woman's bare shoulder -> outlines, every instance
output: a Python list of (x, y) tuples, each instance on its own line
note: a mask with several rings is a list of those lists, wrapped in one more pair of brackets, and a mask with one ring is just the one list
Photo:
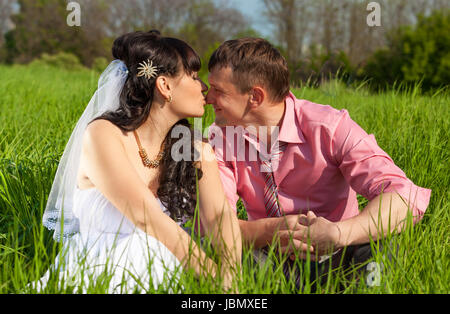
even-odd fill
[(86, 129), (86, 133), (90, 135), (101, 135), (108, 134), (117, 136), (123, 134), (123, 132), (120, 128), (110, 121), (105, 119), (98, 119), (90, 123)]
[(99, 119), (94, 121), (90, 123), (86, 129), (83, 141), (85, 146), (93, 143), (104, 142), (106, 141), (112, 144), (115, 143), (121, 143), (122, 139), (125, 134), (120, 128), (111, 122), (107, 120), (103, 119)]

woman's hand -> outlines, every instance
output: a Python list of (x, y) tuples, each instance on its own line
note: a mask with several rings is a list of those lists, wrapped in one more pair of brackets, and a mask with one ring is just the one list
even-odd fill
[(240, 278), (237, 275), (235, 270), (227, 268), (223, 273), (222, 275), (223, 283), (223, 289), (225, 293), (232, 294), (239, 294), (237, 278)]

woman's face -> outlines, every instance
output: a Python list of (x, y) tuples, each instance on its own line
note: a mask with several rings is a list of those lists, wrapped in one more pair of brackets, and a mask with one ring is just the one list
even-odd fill
[(199, 79), (197, 71), (193, 73), (189, 74), (183, 73), (181, 78), (177, 78), (177, 82), (172, 93), (172, 110), (182, 117), (201, 117), (204, 113), (204, 107), (206, 104), (205, 94), (208, 89), (207, 85)]

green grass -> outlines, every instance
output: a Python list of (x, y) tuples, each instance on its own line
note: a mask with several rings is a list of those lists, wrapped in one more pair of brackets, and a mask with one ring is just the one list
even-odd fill
[[(0, 65), (0, 284), (0, 293), (34, 292), (26, 289), (27, 283), (39, 278), (53, 262), (59, 248), (52, 238), (52, 234), (41, 225), (41, 218), (61, 154), (75, 124), (96, 89), (98, 73), (87, 71), (68, 71), (39, 66), (18, 66), (8, 67)], [(371, 94), (363, 88), (348, 88), (339, 81), (333, 81), (317, 89), (303, 87), (293, 90), (297, 97), (339, 108), (347, 108), (352, 118), (368, 132), (375, 134), (378, 143), (414, 183), (433, 190), (430, 203), (424, 219), (419, 223), (393, 239), (400, 247), (397, 257), (391, 262), (378, 257), (386, 266), (379, 286), (369, 287), (355, 280), (347, 281), (341, 272), (333, 273), (328, 282), (319, 288), (318, 293), (449, 293), (450, 274), (449, 241), (450, 212), (449, 199), (450, 173), (449, 169), (450, 133), (449, 94), (443, 92), (430, 96), (419, 95), (415, 89), (404, 91), (398, 89), (380, 94)], [(243, 263), (242, 277), (237, 280), (240, 293), (295, 293), (292, 283), (285, 280), (279, 268), (261, 268)], [(182, 275), (183, 293), (223, 293), (220, 284), (209, 279), (196, 280), (190, 273)], [(102, 293), (108, 285), (107, 281), (94, 283), (88, 292)], [(54, 279), (46, 292), (54, 293), (77, 292), (72, 289), (59, 290)], [(205, 114), (202, 127), (208, 126), (214, 118), (210, 107)], [(304, 279), (304, 292), (309, 292), (310, 282)], [(245, 250), (244, 258), (249, 260), (249, 252)], [(241, 203), (240, 214), (246, 216)], [(359, 198), (362, 207), (366, 200)]]

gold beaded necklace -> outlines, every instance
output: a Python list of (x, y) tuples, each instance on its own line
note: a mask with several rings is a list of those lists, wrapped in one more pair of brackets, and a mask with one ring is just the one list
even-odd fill
[(157, 168), (160, 164), (161, 161), (164, 156), (164, 147), (165, 147), (164, 143), (163, 143), (159, 153), (158, 154), (155, 160), (150, 160), (145, 150), (141, 145), (139, 138), (136, 131), (133, 131), (135, 137), (139, 148), (139, 154), (145, 167), (152, 168)]

